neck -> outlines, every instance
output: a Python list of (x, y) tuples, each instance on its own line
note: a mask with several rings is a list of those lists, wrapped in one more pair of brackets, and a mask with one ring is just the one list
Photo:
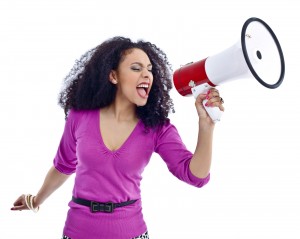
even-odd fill
[(123, 101), (117, 99), (119, 98), (116, 98), (114, 102), (105, 109), (110, 115), (118, 121), (135, 121), (137, 120), (136, 113), (136, 107), (134, 104), (130, 103), (126, 103)]

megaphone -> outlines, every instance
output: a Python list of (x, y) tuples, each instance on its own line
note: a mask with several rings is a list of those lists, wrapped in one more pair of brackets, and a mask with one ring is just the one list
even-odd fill
[[(273, 89), (277, 88), (282, 83), (285, 72), (285, 66), (283, 53), (277, 37), (269, 26), (263, 20), (253, 17), (247, 20), (243, 25), (241, 33), (241, 39), (232, 46), (221, 52), (215, 55), (208, 57), (196, 62), (192, 62), (182, 66), (173, 73), (173, 80), (176, 90), (183, 96), (193, 95), (196, 98), (199, 94), (207, 92), (211, 88), (236, 79), (253, 78), (257, 80), (262, 85), (268, 88)], [(203, 104), (206, 110), (214, 122), (220, 121), (222, 113), (217, 107), (206, 107), (205, 104), (207, 100), (203, 100)]]

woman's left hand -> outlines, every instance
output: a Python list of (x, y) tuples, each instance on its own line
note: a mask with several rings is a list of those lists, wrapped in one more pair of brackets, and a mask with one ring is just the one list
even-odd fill
[(205, 94), (199, 94), (196, 100), (195, 104), (199, 118), (200, 119), (207, 119), (211, 120), (203, 105), (203, 101), (206, 99), (207, 100), (206, 105), (208, 107), (217, 107), (222, 111), (224, 111), (224, 107), (223, 104), (224, 102), (217, 89), (213, 88), (212, 88)]

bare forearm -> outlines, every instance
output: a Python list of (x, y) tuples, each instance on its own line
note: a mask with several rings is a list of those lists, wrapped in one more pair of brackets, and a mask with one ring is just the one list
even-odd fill
[(201, 125), (199, 127), (197, 145), (192, 159), (190, 163), (190, 169), (191, 171), (196, 177), (203, 178), (207, 177), (210, 171), (211, 164), (212, 158), (212, 146), (214, 125), (210, 124), (205, 126)]
[(53, 166), (52, 166), (48, 172), (46, 176), (43, 184), (36, 196), (34, 200), (34, 204), (37, 206), (41, 205), (53, 192), (57, 189), (68, 179), (70, 175), (68, 175), (61, 173)]

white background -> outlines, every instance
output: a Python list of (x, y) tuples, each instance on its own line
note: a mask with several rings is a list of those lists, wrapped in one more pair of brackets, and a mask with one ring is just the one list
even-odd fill
[[(78, 58), (87, 50), (116, 35), (128, 36), (134, 40), (141, 38), (154, 43), (166, 52), (174, 70), (183, 64), (199, 60), (222, 51), (239, 40), (243, 23), (250, 17), (258, 17), (268, 23), (278, 37), (285, 56), (286, 72), (283, 84), (275, 90), (264, 88), (255, 80), (242, 80), (230, 82), (218, 88), (224, 98), (226, 111), (221, 121), (215, 128), (213, 160), (210, 183), (201, 189), (194, 188), (180, 181), (168, 172), (166, 164), (155, 154), (143, 175), (142, 187), (144, 216), (152, 239), (173, 238), (203, 238), (207, 239), (228, 238), (249, 238), (300, 239), (300, 139), (299, 58), (299, 8), (294, 0), (262, 0), (240, 1), (236, 0), (178, 1), (137, 0), (131, 1), (51, 0), (1, 0), (0, 5), (0, 154), (1, 159), (0, 178), (0, 238), (60, 238), (65, 220), (74, 180), (73, 176), (43, 204), (39, 213), (35, 214), (29, 211), (15, 212), (9, 211), (14, 201), (22, 193), (36, 193), (41, 185), (55, 155), (64, 125), (64, 112), (57, 104), (57, 98), (63, 79)], [(173, 89), (171, 93), (175, 104), (176, 113), (170, 116), (188, 148), (193, 151), (197, 137), (197, 120), (193, 98), (181, 96)]]

